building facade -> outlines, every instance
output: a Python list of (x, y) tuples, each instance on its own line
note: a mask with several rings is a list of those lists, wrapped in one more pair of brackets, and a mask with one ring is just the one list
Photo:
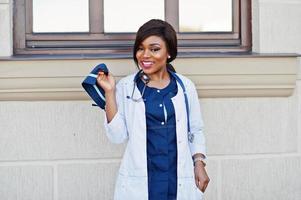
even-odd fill
[[(197, 86), (205, 125), (208, 154), (207, 169), (211, 180), (205, 195), (206, 200), (301, 200), (301, 33), (301, 0), (252, 0), (252, 23), (253, 55), (221, 56), (203, 56), (196, 58), (179, 58), (173, 63), (178, 72), (190, 77)], [(125, 145), (110, 144), (105, 136), (103, 124), (103, 111), (91, 106), (91, 102), (81, 87), (80, 83), (93, 66), (100, 62), (105, 62), (118, 79), (136, 70), (134, 63), (131, 59), (78, 58), (58, 59), (41, 58), (37, 59), (19, 58), (13, 57), (13, 0), (0, 0), (0, 199), (7, 200), (75, 200), (112, 199), (116, 174)]]

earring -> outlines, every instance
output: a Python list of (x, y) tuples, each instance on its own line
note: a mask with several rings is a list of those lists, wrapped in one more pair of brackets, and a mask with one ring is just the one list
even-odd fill
[(168, 55), (168, 59), (172, 58), (170, 57), (172, 56)]

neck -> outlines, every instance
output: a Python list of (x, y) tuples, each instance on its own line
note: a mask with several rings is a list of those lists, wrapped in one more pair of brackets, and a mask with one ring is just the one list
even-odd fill
[(160, 82), (164, 81), (169, 80), (169, 74), (166, 68), (163, 68), (163, 69), (153, 74), (150, 74), (148, 75), (151, 81)]

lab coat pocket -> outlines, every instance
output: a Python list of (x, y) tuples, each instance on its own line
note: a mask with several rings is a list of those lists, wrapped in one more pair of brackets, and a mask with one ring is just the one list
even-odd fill
[(124, 199), (141, 200), (147, 200), (147, 196), (148, 192), (147, 191), (145, 186), (147, 186), (146, 181), (147, 180), (143, 177), (138, 177), (130, 176), (129, 178), (128, 176), (127, 187), (127, 194), (128, 198), (124, 198)]
[(147, 180), (145, 177), (127, 176), (119, 175), (116, 185), (115, 194), (114, 200), (123, 200), (127, 199), (132, 200), (147, 200), (148, 195), (147, 188)]
[(203, 200), (204, 193), (197, 188), (197, 186), (195, 186), (195, 194), (196, 198), (194, 199), (199, 200)]
[(195, 183), (195, 181), (193, 177), (189, 177), (185, 178), (179, 178), (178, 181), (178, 199), (183, 200), (202, 200), (203, 198), (203, 194), (197, 187)]

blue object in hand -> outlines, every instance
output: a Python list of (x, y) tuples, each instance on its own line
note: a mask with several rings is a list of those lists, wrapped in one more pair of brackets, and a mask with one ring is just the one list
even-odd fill
[(104, 63), (101, 63), (96, 66), (84, 80), (82, 83), (82, 85), (85, 90), (88, 94), (93, 100), (96, 104), (96, 106), (98, 106), (103, 109), (105, 108), (106, 101), (105, 98), (105, 93), (103, 89), (99, 86), (98, 87), (97, 80), (98, 72), (102, 71), (106, 75), (108, 75), (109, 72), (108, 69)]

